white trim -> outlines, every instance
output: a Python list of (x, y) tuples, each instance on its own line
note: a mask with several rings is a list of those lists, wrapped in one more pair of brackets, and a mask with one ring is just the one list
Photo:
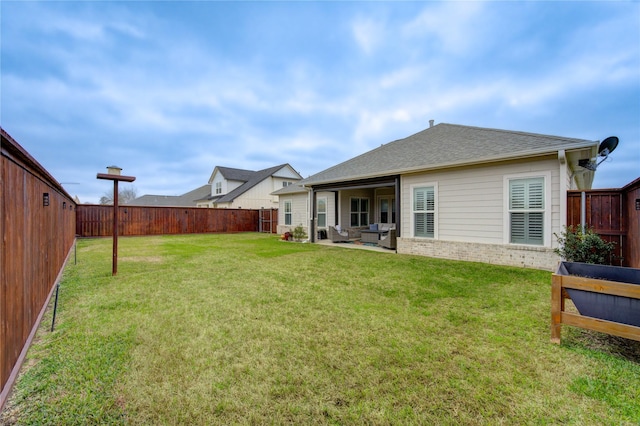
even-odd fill
[[(439, 216), (438, 182), (426, 182), (424, 183), (411, 184), (409, 187), (410, 191), (409, 198), (410, 222), (410, 234), (412, 238), (421, 238), (438, 240)], [(434, 234), (433, 238), (425, 237), (416, 237), (414, 233), (415, 228), (414, 217), (414, 212), (413, 208), (414, 202), (414, 188), (422, 188), (425, 187), (434, 187)]]
[[(551, 247), (552, 223), (552, 205), (551, 182), (551, 171), (547, 171), (512, 174), (503, 176), (503, 241), (505, 245), (514, 246), (549, 247)], [(544, 198), (545, 207), (544, 208), (544, 230), (543, 245), (514, 244), (510, 242), (510, 227), (509, 204), (510, 191), (509, 188), (509, 181), (517, 179), (528, 179), (531, 178), (543, 178), (545, 191)]]

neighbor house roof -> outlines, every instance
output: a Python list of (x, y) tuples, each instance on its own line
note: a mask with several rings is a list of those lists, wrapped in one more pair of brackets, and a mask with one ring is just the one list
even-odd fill
[(253, 171), (220, 167), (215, 168), (228, 180), (244, 181), (244, 183), (226, 194), (223, 194), (218, 196), (209, 194), (202, 199), (211, 200), (217, 203), (222, 203), (231, 202), (258, 184), (276, 173), (280, 170), (287, 167), (293, 168), (287, 163), (257, 171)]
[(249, 181), (256, 172), (251, 170), (233, 168), (218, 166), (216, 166), (213, 171), (209, 180), (209, 183), (213, 183), (212, 182), (217, 170), (227, 181), (238, 181), (245, 182)]
[(128, 202), (127, 205), (140, 206), (166, 206), (189, 207), (196, 207), (196, 200), (203, 198), (210, 194), (210, 185), (207, 184), (179, 196), (155, 195), (144, 195)]
[(299, 193), (304, 193), (309, 192), (309, 189), (305, 187), (298, 182), (297, 182), (293, 184), (279, 189), (271, 193), (271, 195), (279, 195), (277, 196)]
[(393, 175), (451, 167), (546, 155), (564, 149), (592, 148), (595, 156), (597, 147), (597, 141), (561, 137), (522, 132), (441, 123), (406, 138), (391, 142), (304, 179), (301, 184), (308, 186), (324, 183), (328, 183)]

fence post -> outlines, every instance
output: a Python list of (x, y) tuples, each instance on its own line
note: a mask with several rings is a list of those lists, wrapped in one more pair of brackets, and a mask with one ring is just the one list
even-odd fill
[(561, 336), (561, 324), (562, 312), (564, 309), (564, 299), (562, 295), (562, 276), (554, 274), (552, 276), (551, 307), (551, 343), (560, 344)]

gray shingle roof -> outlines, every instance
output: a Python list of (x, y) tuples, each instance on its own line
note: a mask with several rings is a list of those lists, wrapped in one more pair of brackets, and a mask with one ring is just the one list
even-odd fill
[(468, 165), (547, 154), (563, 149), (574, 149), (597, 145), (597, 141), (561, 137), (522, 132), (441, 123), (406, 138), (391, 142), (304, 179), (301, 184), (310, 185), (393, 175), (424, 170), (431, 170), (454, 166)]
[(291, 185), (281, 188), (271, 193), (273, 195), (284, 195), (298, 193), (302, 193), (309, 192), (309, 189), (304, 187), (297, 182)]
[(210, 195), (211, 186), (207, 184), (179, 196), (155, 195), (144, 195), (128, 202), (127, 205), (138, 206), (165, 206), (188, 207), (196, 207), (196, 200), (204, 198)]
[[(258, 171), (252, 171), (237, 169), (233, 169), (218, 167), (218, 169), (227, 180), (244, 180), (245, 183), (236, 188), (228, 193), (218, 197), (214, 196), (208, 198), (218, 203), (232, 202), (239, 196), (274, 174), (281, 169), (288, 166), (288, 163), (283, 164)], [(247, 179), (231, 179), (229, 176), (237, 171), (236, 177), (240, 177), (241, 175)], [(225, 169), (229, 175), (223, 173), (222, 169)]]
[(217, 168), (224, 178), (228, 180), (235, 181), (240, 181), (245, 182), (249, 181), (256, 172), (255, 171), (218, 166)]

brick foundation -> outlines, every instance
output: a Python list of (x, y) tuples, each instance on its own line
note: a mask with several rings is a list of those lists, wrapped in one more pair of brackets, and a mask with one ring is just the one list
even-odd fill
[(403, 254), (409, 254), (454, 260), (473, 261), (501, 265), (522, 267), (552, 271), (556, 269), (560, 258), (552, 249), (544, 247), (514, 246), (435, 240), (418, 238), (397, 238), (397, 252)]

